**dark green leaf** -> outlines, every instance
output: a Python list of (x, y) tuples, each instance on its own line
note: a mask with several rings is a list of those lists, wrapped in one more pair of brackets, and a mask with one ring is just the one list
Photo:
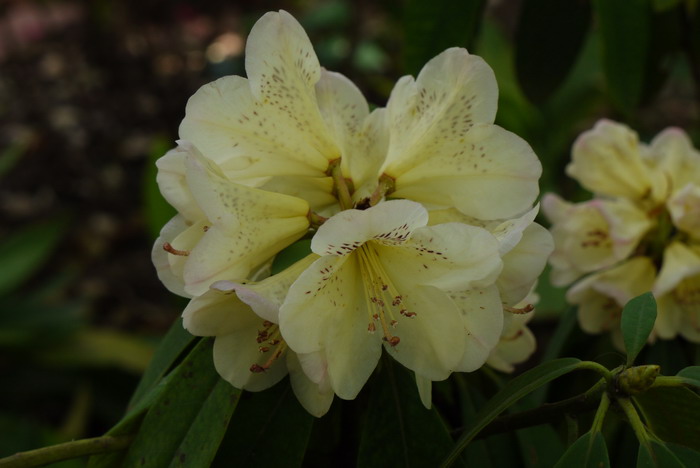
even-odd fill
[(581, 361), (575, 358), (564, 358), (544, 363), (524, 373), (510, 381), (503, 389), (486, 403), (470, 426), (468, 426), (453, 449), (444, 461), (442, 466), (450, 466), (469, 443), (480, 431), (501, 413), (520, 399), (542, 385), (556, 378), (579, 368)]
[(23, 283), (40, 267), (46, 262), (65, 232), (67, 224), (65, 216), (32, 225), (14, 233), (0, 242), (0, 295), (6, 294)]
[(621, 325), (622, 333), (627, 355), (627, 366), (631, 366), (638, 354), (645, 345), (652, 330), (656, 319), (656, 302), (651, 292), (647, 292), (630, 300), (624, 307), (622, 312)]
[(614, 103), (622, 110), (631, 113), (641, 101), (644, 89), (645, 73), (647, 66), (648, 49), (651, 41), (651, 18), (652, 14), (650, 0), (595, 0), (594, 3), (602, 36), (602, 48), (603, 62), (608, 88)]
[[(568, 340), (569, 336), (576, 327), (577, 323), (577, 313), (576, 308), (570, 306), (562, 315), (542, 357), (540, 362), (547, 362), (555, 359), (559, 357), (565, 344)], [(541, 405), (545, 400), (549, 384), (544, 384), (532, 393), (531, 398), (533, 406)]]
[(273, 262), (271, 269), (271, 274), (276, 274), (282, 271), (296, 262), (302, 259), (311, 253), (311, 239), (302, 239), (289, 246), (278, 253)]
[(647, 391), (634, 397), (635, 401), (639, 407), (646, 422), (656, 436), (664, 441), (679, 444), (700, 451), (700, 396), (687, 388), (681, 387), (653, 387)]
[(610, 466), (608, 453), (604, 438), (601, 432), (598, 431), (594, 433), (589, 432), (583, 435), (571, 445), (557, 463), (554, 468), (602, 468)]
[(415, 76), (426, 62), (449, 47), (470, 47), (478, 27), (485, 2), (484, 0), (409, 0), (405, 3), (404, 30), (405, 34), (404, 57), (404, 71)]
[(684, 369), (677, 373), (677, 376), (682, 377), (685, 382), (696, 387), (700, 388), (700, 366), (691, 366)]
[(271, 388), (260, 392), (243, 394), (212, 466), (224, 468), (233, 467), (259, 468), (268, 467), (300, 467), (308, 444), (314, 418), (306, 412), (296, 398), (287, 379)]
[(534, 0), (526, 0), (522, 2), (516, 37), (516, 68), (519, 80), (526, 95), (534, 102), (541, 103), (553, 93), (562, 83), (570, 71), (583, 44), (591, 21), (591, 7), (588, 1)]
[(696, 468), (700, 467), (700, 452), (691, 449), (683, 446), (671, 443), (666, 443), (666, 447), (673, 452), (676, 457), (681, 461), (685, 467), (690, 468)]
[(182, 353), (195, 338), (195, 337), (185, 330), (182, 323), (182, 319), (178, 318), (171, 327), (156, 350), (152, 360), (141, 379), (129, 403), (130, 408), (136, 405), (150, 390), (154, 388), (163, 377), (173, 366)]
[(651, 440), (648, 446), (644, 444), (640, 444), (637, 461), (637, 468), (685, 468), (685, 466), (676, 456), (672, 451), (667, 448), (665, 444)]
[(548, 424), (518, 430), (516, 434), (520, 448), (521, 456), (527, 468), (551, 468), (564, 453), (564, 446), (558, 434), (549, 424)]
[(444, 424), (434, 407), (429, 411), (421, 403), (413, 374), (390, 359), (383, 359), (380, 371), (372, 382), (369, 405), (361, 436), (357, 464), (363, 468), (395, 466), (405, 467), (414, 466), (436, 466), (452, 446), (453, 442)]
[(234, 409), (237, 403), (239, 391), (222, 381), (214, 368), (212, 355), (213, 339), (203, 339), (190, 353), (174, 372), (165, 388), (155, 401), (146, 415), (140, 428), (125, 457), (124, 466), (160, 467), (169, 466), (206, 466), (210, 464), (223, 437)]

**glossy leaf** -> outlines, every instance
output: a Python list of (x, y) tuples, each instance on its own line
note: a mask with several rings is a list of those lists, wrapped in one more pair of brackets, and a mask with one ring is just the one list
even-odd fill
[(516, 434), (521, 455), (526, 468), (551, 468), (564, 453), (564, 446), (558, 433), (549, 424), (546, 424), (518, 430)]
[(623, 308), (621, 322), (621, 326), (623, 338), (627, 355), (627, 366), (631, 366), (638, 354), (647, 342), (649, 335), (653, 329), (657, 314), (656, 309), (656, 302), (651, 292), (647, 292), (630, 300)]
[(640, 102), (644, 89), (647, 64), (648, 50), (651, 40), (651, 11), (650, 0), (595, 0), (594, 4), (602, 37), (602, 46), (603, 62), (608, 89), (613, 101), (618, 108), (629, 113), (633, 111)]
[(130, 408), (136, 405), (149, 391), (155, 387), (158, 383), (172, 367), (185, 349), (195, 340), (195, 337), (185, 330), (182, 323), (182, 319), (178, 318), (173, 324), (157, 348), (151, 361), (140, 381), (129, 403)]
[(682, 387), (653, 387), (647, 391), (634, 397), (635, 401), (640, 409), (644, 419), (655, 435), (664, 441), (679, 444), (700, 451), (700, 396), (688, 388)]
[(405, 42), (404, 71), (415, 76), (427, 61), (446, 49), (454, 46), (471, 48), (472, 42), (481, 19), (483, 9), (486, 2), (482, 0), (409, 0), (405, 2), (404, 13), (404, 26)]
[(365, 468), (393, 466), (407, 467), (412, 466), (436, 466), (454, 443), (435, 408), (427, 410), (421, 402), (413, 374), (390, 359), (383, 359), (381, 368), (372, 382), (368, 409), (361, 436), (357, 464)]
[(213, 339), (202, 339), (174, 372), (167, 385), (147, 413), (124, 459), (124, 466), (160, 467), (167, 466), (209, 466), (224, 435), (230, 418), (236, 406), (240, 392), (221, 379), (214, 368), (212, 356)]
[(678, 377), (682, 377), (685, 383), (700, 388), (700, 366), (691, 366), (683, 369), (679, 372), (677, 374)]
[(570, 72), (585, 40), (591, 21), (591, 7), (588, 1), (534, 0), (524, 0), (522, 4), (515, 41), (516, 47), (516, 68), (518, 77), (524, 92), (533, 102), (540, 103), (544, 101), (559, 87)]
[(675, 456), (679, 459), (684, 466), (688, 468), (695, 468), (700, 467), (700, 452), (691, 449), (683, 446), (671, 443), (665, 443), (666, 447), (673, 452)]
[(266, 467), (294, 467), (301, 466), (308, 444), (314, 418), (306, 412), (298, 402), (287, 379), (268, 389), (260, 392), (243, 394), (231, 421), (212, 466), (224, 468), (233, 467), (259, 468)]
[(637, 468), (686, 468), (686, 467), (671, 450), (668, 449), (665, 444), (651, 440), (648, 446), (644, 444), (640, 444), (637, 461)]
[(588, 432), (575, 441), (566, 451), (556, 464), (554, 468), (604, 468), (610, 466), (608, 452), (603, 434), (597, 430), (595, 433)]
[(482, 429), (506, 409), (523, 397), (544, 384), (556, 378), (579, 368), (581, 361), (575, 358), (563, 358), (544, 363), (524, 373), (510, 381), (505, 387), (484, 405), (475, 418), (471, 425), (467, 427), (453, 449), (443, 462), (443, 466), (450, 466), (469, 443)]
[(13, 233), (0, 241), (0, 295), (6, 294), (19, 286), (33, 274), (47, 261), (65, 232), (67, 224), (65, 217), (59, 217), (46, 222), (35, 224)]

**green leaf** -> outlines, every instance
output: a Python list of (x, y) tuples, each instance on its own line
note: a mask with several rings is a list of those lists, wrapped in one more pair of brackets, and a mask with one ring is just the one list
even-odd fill
[(276, 274), (282, 271), (296, 262), (302, 259), (311, 253), (311, 239), (302, 239), (289, 246), (278, 253), (273, 262), (271, 269), (271, 274)]
[(506, 386), (483, 406), (470, 426), (468, 426), (452, 450), (443, 462), (443, 466), (450, 466), (469, 443), (480, 431), (501, 413), (520, 399), (542, 385), (556, 378), (579, 368), (582, 362), (575, 358), (564, 358), (544, 363), (524, 373), (510, 381)]
[(428, 61), (449, 47), (465, 47), (470, 48), (481, 19), (483, 9), (486, 2), (482, 0), (408, 0), (404, 7), (404, 35), (405, 39), (404, 50), (404, 71), (415, 76)]
[(411, 372), (386, 357), (382, 362), (382, 367), (373, 380), (366, 418), (364, 422), (360, 442), (357, 465), (365, 468), (395, 466), (407, 467), (412, 466), (436, 466), (442, 458), (450, 449), (453, 442), (441, 418), (434, 407), (429, 410), (424, 407), (420, 400), (414, 377)]
[(47, 261), (65, 232), (67, 226), (66, 217), (58, 217), (51, 220), (32, 225), (12, 234), (0, 242), (0, 295), (6, 294), (19, 286), (33, 274)]
[(648, 53), (651, 40), (651, 18), (652, 14), (650, 0), (595, 0), (594, 3), (602, 36), (602, 47), (603, 63), (609, 92), (615, 105), (622, 110), (628, 113), (632, 113), (640, 102), (644, 90)]
[(640, 444), (637, 461), (637, 468), (685, 468), (685, 466), (672, 451), (667, 448), (665, 444), (652, 440), (651, 440), (648, 446), (645, 444)]
[(627, 366), (631, 366), (638, 354), (647, 342), (649, 335), (653, 329), (656, 318), (656, 302), (651, 292), (647, 292), (630, 300), (624, 307), (622, 312), (621, 325), (623, 339), (627, 353)]
[(603, 434), (597, 430), (595, 433), (588, 432), (575, 441), (566, 451), (556, 464), (554, 468), (604, 468), (610, 466), (608, 452)]
[(184, 350), (188, 347), (195, 337), (185, 330), (182, 323), (182, 318), (177, 318), (161, 342), (129, 402), (129, 408), (134, 407), (148, 392), (152, 390), (165, 375), (173, 366)]
[(124, 459), (124, 466), (158, 467), (171, 466), (189, 466), (193, 467), (208, 466), (213, 459), (223, 437), (241, 392), (220, 378), (213, 365), (213, 339), (203, 339), (190, 353), (174, 372), (167, 385), (147, 413)]
[(519, 430), (516, 433), (521, 454), (527, 468), (547, 468), (552, 467), (564, 452), (564, 447), (558, 433), (548, 424), (535, 426)]
[(314, 419), (298, 402), (287, 379), (270, 388), (260, 392), (243, 394), (212, 466), (224, 468), (233, 467), (259, 468), (266, 467), (292, 467), (301, 466), (308, 443)]
[(591, 21), (591, 7), (589, 2), (563, 2), (559, 0), (524, 0), (522, 4), (515, 41), (516, 47), (515, 61), (518, 77), (524, 92), (533, 102), (542, 103), (560, 86), (569, 73), (585, 40)]
[(643, 393), (635, 396), (634, 400), (637, 404), (647, 424), (656, 436), (664, 441), (679, 444), (700, 451), (700, 396), (689, 389), (684, 387), (665, 387), (654, 387)]
[(691, 449), (683, 446), (671, 443), (666, 443), (666, 447), (673, 452), (685, 467), (690, 468), (695, 468), (700, 467), (700, 452)]
[(678, 377), (682, 377), (684, 382), (690, 385), (700, 388), (700, 366), (691, 366), (683, 369), (679, 372), (677, 374)]

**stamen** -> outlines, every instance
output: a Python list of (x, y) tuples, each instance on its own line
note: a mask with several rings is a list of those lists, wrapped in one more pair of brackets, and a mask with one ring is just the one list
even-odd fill
[(181, 256), (189, 256), (190, 252), (185, 250), (179, 250), (174, 248), (169, 242), (165, 242), (163, 245), (163, 249), (167, 252), (174, 255)]
[(521, 308), (516, 308), (505, 306), (503, 306), (504, 310), (514, 314), (525, 314), (530, 312), (534, 309), (534, 305), (528, 303), (525, 307)]

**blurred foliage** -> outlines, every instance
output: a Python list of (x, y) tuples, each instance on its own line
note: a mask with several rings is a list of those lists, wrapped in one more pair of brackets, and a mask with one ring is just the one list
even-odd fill
[[(239, 393), (218, 379), (211, 365), (208, 340), (195, 341), (175, 319), (184, 304), (169, 299), (149, 264), (151, 242), (174, 212), (157, 191), (154, 162), (174, 145), (187, 98), (202, 84), (225, 74), (244, 74), (242, 41), (255, 20), (266, 10), (286, 9), (299, 18), (309, 34), (323, 66), (349, 75), (374, 105), (384, 105), (398, 76), (418, 73), (425, 62), (447, 47), (465, 47), (484, 58), (495, 71), (500, 91), (497, 124), (527, 139), (543, 162), (542, 192), (554, 191), (576, 201), (587, 195), (563, 174), (573, 139), (601, 116), (622, 120), (637, 128), (643, 138), (671, 125), (681, 126), (699, 143), (700, 7), (695, 0), (521, 0), (517, 2), (473, 0), (288, 1), (128, 2), (58, 2), (21, 2), (0, 8), (0, 25), (11, 24), (19, 13), (32, 15), (37, 34), (24, 37), (18, 28), (0, 50), (0, 132), (0, 216), (8, 221), (0, 226), (0, 369), (7, 384), (0, 389), (0, 455), (88, 436), (139, 433), (129, 452), (93, 457), (90, 466), (111, 466), (145, 460), (147, 465), (218, 466), (303, 466), (435, 465), (459, 436), (476, 437), (455, 460), (468, 466), (551, 466), (558, 460), (568, 466), (586, 466), (587, 461), (620, 466), (637, 466), (698, 466), (698, 393), (685, 387), (653, 387), (631, 399), (656, 439), (639, 445), (621, 408), (608, 412), (603, 430), (593, 430), (595, 407), (534, 427), (481, 437), (474, 432), (477, 424), (488, 426), (504, 408), (534, 390), (508, 411), (522, 411), (581, 394), (596, 383), (587, 372), (568, 373), (582, 360), (594, 360), (613, 370), (626, 362), (606, 337), (587, 336), (576, 327), (575, 311), (566, 307), (563, 290), (549, 285), (546, 272), (539, 284), (539, 314), (533, 326), (540, 344), (539, 354), (520, 370), (547, 362), (514, 380), (487, 369), (433, 385), (435, 409), (422, 411), (410, 374), (387, 360), (355, 402), (335, 401), (328, 415), (316, 421), (300, 408), (287, 382), (260, 394)], [(680, 340), (646, 346), (645, 325), (633, 321), (626, 329), (629, 363), (660, 365), (663, 377), (677, 374), (696, 386), (700, 347)], [(308, 239), (277, 256), (272, 268), (277, 271), (308, 252)], [(185, 368), (193, 368), (204, 377), (190, 394)], [(54, 466), (85, 466), (84, 460), (72, 460)]]

